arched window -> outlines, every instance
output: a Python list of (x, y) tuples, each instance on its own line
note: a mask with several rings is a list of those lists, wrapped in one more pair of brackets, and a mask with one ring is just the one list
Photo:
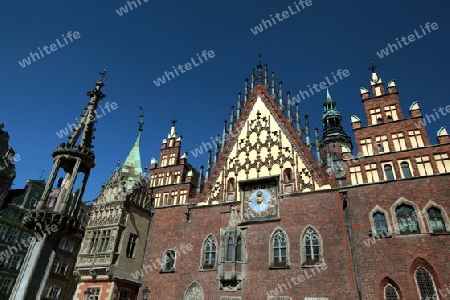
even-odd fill
[(400, 164), (402, 171), (404, 179), (405, 178), (410, 178), (412, 177), (411, 172), (409, 165), (409, 163), (407, 162), (403, 162)]
[(418, 224), (416, 212), (415, 214), (413, 207), (410, 206), (405, 204), (401, 204), (403, 205), (398, 206), (395, 211), (397, 220), (399, 227), (400, 234), (420, 233), (420, 229)]
[(320, 262), (320, 252), (319, 237), (316, 231), (310, 227), (304, 232), (303, 238), (304, 256), (304, 260), (303, 264), (306, 265), (314, 265), (319, 262)]
[(388, 231), (387, 221), (384, 213), (380, 212), (377, 212), (373, 214), (373, 218), (376, 231), (376, 234), (379, 235), (385, 235), (389, 232)]
[(430, 228), (433, 232), (445, 232), (446, 230), (445, 223), (442, 215), (441, 210), (435, 207), (431, 207), (428, 211), (427, 210)]
[(213, 236), (211, 234), (205, 241), (203, 247), (203, 254), (202, 269), (214, 269), (216, 260), (216, 242)]
[(234, 243), (232, 238), (231, 237), (228, 239), (227, 250), (226, 261), (233, 261)]
[(186, 291), (184, 298), (184, 300), (203, 300), (204, 298), (204, 294), (202, 289), (199, 283), (195, 282), (193, 282)]
[(288, 253), (287, 238), (285, 233), (281, 229), (277, 229), (273, 235), (271, 239), (271, 246), (270, 244), (272, 254), (270, 260), (270, 266), (274, 268), (283, 268), (289, 266), (288, 261)]
[(240, 237), (237, 240), (236, 249), (236, 253), (235, 260), (238, 261), (242, 261), (242, 241)]
[(168, 250), (164, 253), (163, 258), (163, 263), (162, 267), (161, 272), (175, 272), (175, 263), (176, 255), (174, 250)]
[(399, 296), (397, 291), (391, 284), (387, 284), (384, 290), (384, 299), (387, 300), (399, 300)]
[(391, 181), (394, 180), (393, 172), (392, 169), (392, 165), (388, 164), (386, 164), (385, 166), (384, 164), (385, 180)]
[(434, 295), (438, 295), (437, 294), (433, 279), (427, 270), (423, 269), (425, 268), (420, 267), (416, 271), (415, 277), (420, 296), (420, 299), (436, 299)]

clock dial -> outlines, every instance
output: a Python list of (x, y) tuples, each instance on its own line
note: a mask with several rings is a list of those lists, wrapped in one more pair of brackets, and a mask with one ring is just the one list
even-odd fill
[(258, 189), (251, 194), (248, 201), (250, 207), (254, 212), (259, 213), (263, 212), (264, 211), (268, 208), (269, 208), (272, 198), (270, 194), (270, 193), (265, 190), (261, 189)]

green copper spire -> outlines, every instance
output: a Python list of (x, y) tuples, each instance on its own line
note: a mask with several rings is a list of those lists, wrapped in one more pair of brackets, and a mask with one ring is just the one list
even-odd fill
[(332, 99), (330, 95), (328, 85), (326, 90), (327, 92), (327, 96), (326, 101), (328, 102), (332, 102)]
[(138, 121), (139, 126), (138, 135), (134, 144), (127, 158), (122, 166), (121, 171), (123, 178), (125, 182), (125, 187), (128, 191), (132, 188), (136, 181), (140, 180), (142, 173), (142, 168), (140, 154), (140, 139), (143, 128), (143, 123), (144, 125), (143, 118), (144, 116), (142, 107), (139, 107), (141, 111), (140, 118), (139, 123)]

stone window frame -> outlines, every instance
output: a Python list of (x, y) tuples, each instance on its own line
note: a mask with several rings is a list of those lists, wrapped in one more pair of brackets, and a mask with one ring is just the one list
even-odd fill
[[(369, 213), (369, 220), (370, 220), (372, 236), (383, 237), (391, 237), (392, 235), (392, 229), (391, 225), (389, 221), (389, 216), (387, 211), (382, 208), (378, 205), (376, 205)], [(374, 221), (374, 216), (377, 212), (384, 214), (386, 221), (387, 229), (388, 231), (386, 235), (383, 235), (377, 234), (375, 220)]]
[(186, 290), (184, 296), (183, 300), (191, 300), (193, 295), (189, 294), (196, 288), (200, 291), (200, 298), (194, 298), (197, 300), (204, 300), (204, 293), (203, 289), (200, 284), (196, 281), (193, 281)]
[[(407, 179), (410, 178), (415, 177), (412, 167), (412, 165), (409, 159), (406, 159), (402, 160), (398, 160), (397, 162), (403, 179)], [(402, 165), (403, 163), (407, 163), (408, 165), (411, 176), (407, 178), (404, 173)]]
[[(286, 232), (282, 227), (278, 226), (272, 231), (272, 232), (269, 239), (269, 269), (289, 269), (291, 264), (290, 259), (290, 243), (289, 238)], [(274, 257), (274, 240), (275, 234), (280, 231), (282, 233), (286, 241), (286, 262), (285, 266), (275, 266)]]
[[(381, 163), (381, 164), (383, 175), (384, 182), (385, 181), (393, 181), (397, 180), (396, 175), (395, 169), (394, 166), (394, 162), (392, 161), (388, 161)], [(388, 179), (387, 176), (388, 178), (385, 167), (389, 165), (391, 167), (391, 171), (393, 179)]]
[(426, 233), (424, 220), (423, 219), (419, 209), (418, 205), (411, 201), (403, 197), (400, 197), (390, 208), (394, 230), (395, 234), (404, 236), (408, 234), (401, 234), (400, 231), (400, 225), (398, 224), (396, 212), (397, 207), (398, 207), (404, 204), (407, 205), (412, 206), (414, 212), (417, 217), (417, 221), (419, 229), (420, 232), (415, 234), (421, 234)]
[[(323, 252), (323, 240), (317, 228), (310, 224), (308, 224), (303, 230), (300, 236), (300, 257), (301, 267), (304, 268), (316, 267), (319, 265), (324, 265), (325, 263)], [(304, 243), (304, 236), (306, 232), (309, 228), (310, 229), (314, 230), (318, 237), (319, 243), (319, 261), (313, 264), (307, 264), (306, 259), (306, 247)]]
[[(162, 262), (160, 270), (160, 273), (175, 273), (176, 267), (176, 261), (177, 255), (175, 249), (166, 249), (168, 250), (164, 251), (161, 262)], [(168, 252), (173, 253), (173, 258), (170, 259), (173, 259), (173, 266), (169, 269), (166, 268), (167, 263), (169, 263), (169, 261), (166, 261), (166, 257), (171, 257), (167, 254), (170, 253)]]
[(384, 287), (383, 292), (383, 299), (386, 300), (391, 300), (386, 298), (386, 290), (389, 286), (390, 287), (394, 290), (396, 294), (397, 300), (400, 300), (400, 296), (396, 288), (390, 283), (389, 283)]
[(414, 279), (419, 296), (422, 300), (421, 293), (417, 280), (417, 273), (419, 270), (420, 269), (424, 270), (428, 275), (430, 278), (435, 292), (434, 294), (438, 295), (438, 298), (436, 299), (440, 299), (439, 296), (438, 289), (436, 285), (435, 280), (433, 276), (429, 270), (423, 266), (418, 266), (414, 272)]
[[(212, 233), (209, 233), (204, 239), (202, 245), (200, 256), (200, 261), (199, 270), (202, 271), (212, 271), (217, 270), (218, 255), (219, 245), (216, 238), (215, 237)], [(216, 247), (215, 254), (215, 259), (214, 264), (212, 268), (204, 268), (205, 264), (205, 258), (204, 260), (205, 250), (206, 249), (205, 247), (207, 242), (211, 237), (213, 241), (214, 242)]]
[(431, 233), (433, 233), (433, 230), (430, 225), (430, 222), (428, 214), (428, 210), (431, 208), (436, 208), (440, 210), (445, 226), (446, 232), (450, 232), (450, 220), (447, 213), (445, 209), (440, 205), (431, 200), (424, 206), (424, 207), (422, 211), (422, 215), (424, 215), (427, 221), (428, 226), (430, 234)]

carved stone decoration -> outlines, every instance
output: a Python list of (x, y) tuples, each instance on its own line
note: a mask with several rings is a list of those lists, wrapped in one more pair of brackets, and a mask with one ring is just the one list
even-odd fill
[(202, 300), (204, 299), (204, 295), (203, 291), (201, 287), (198, 282), (193, 282), (186, 291), (185, 295), (184, 300)]

